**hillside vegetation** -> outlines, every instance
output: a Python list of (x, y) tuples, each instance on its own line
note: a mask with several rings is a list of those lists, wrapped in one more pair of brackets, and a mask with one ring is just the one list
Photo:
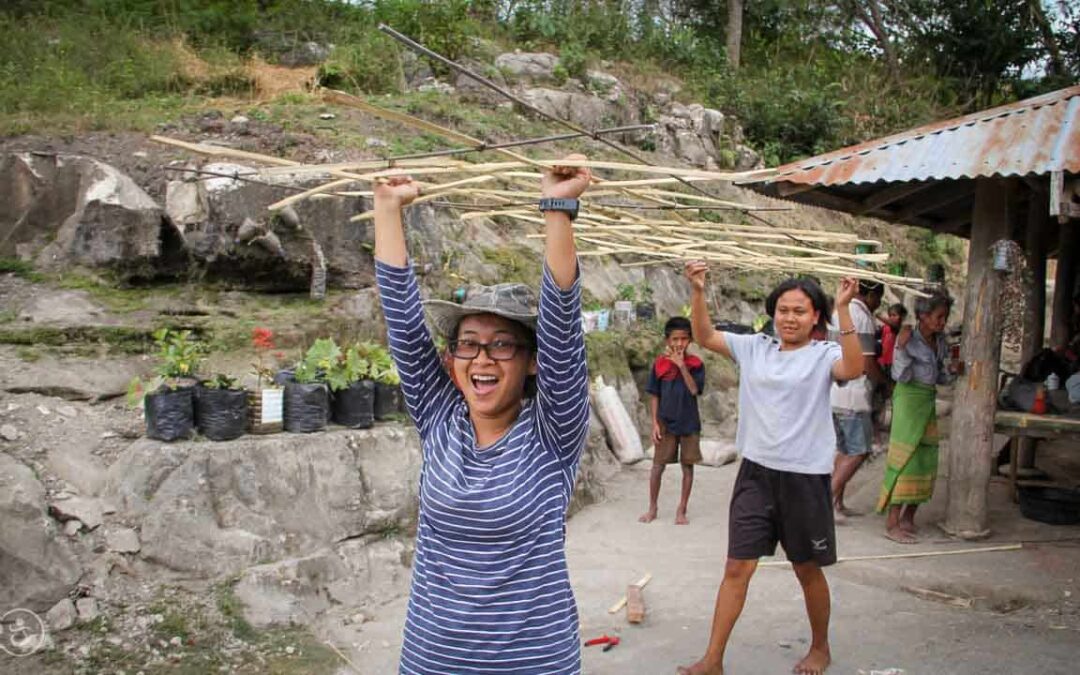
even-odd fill
[[(330, 52), (321, 64), (304, 72), (312, 81), (365, 94), (400, 93), (402, 82), (398, 45), (376, 31), (381, 21), (453, 58), (491, 64), (495, 54), (516, 49), (553, 51), (561, 57), (560, 75), (569, 79), (602, 62), (637, 85), (674, 76), (683, 83), (677, 97), (715, 107), (742, 120), (749, 141), (772, 165), (951, 115), (1074, 83), (1080, 68), (1080, 10), (1070, 3), (1036, 0), (960, 0), (943, 4), (925, 0), (765, 0), (736, 4), (736, 14), (725, 3), (698, 0), (464, 0), (9, 0), (0, 11), (0, 134), (97, 130), (145, 130), (200, 108), (219, 97), (294, 102), (258, 80), (279, 65), (289, 65), (295, 51), (311, 43)], [(728, 36), (736, 28), (742, 32), (734, 53)]]

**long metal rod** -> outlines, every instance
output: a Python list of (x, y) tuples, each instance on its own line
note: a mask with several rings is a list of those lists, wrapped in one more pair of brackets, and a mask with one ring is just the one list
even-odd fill
[(591, 132), (579, 132), (491, 144), (486, 144), (479, 146), (393, 156), (385, 160), (391, 164), (396, 161), (458, 155), (484, 151), (554, 142), (589, 136), (613, 134), (647, 130), (655, 130), (656, 124), (641, 124), (601, 129)]
[[(379, 24), (379, 30), (416, 52), (435, 60), (489, 88), (524, 108), (574, 131), (593, 138), (597, 141), (643, 164), (651, 164), (647, 159), (617, 143), (595, 134), (569, 121), (542, 110), (488, 79), (430, 49), (393, 29), (385, 24)], [(761, 217), (751, 212), (747, 212), (748, 216), (778, 230), (794, 241), (804, 244), (801, 240)], [(679, 182), (701, 194), (718, 199), (718, 196), (691, 182), (680, 177), (676, 177)]]

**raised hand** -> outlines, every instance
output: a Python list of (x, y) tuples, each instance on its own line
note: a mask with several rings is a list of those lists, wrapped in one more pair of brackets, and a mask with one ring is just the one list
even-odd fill
[(897, 336), (895, 346), (902, 349), (905, 348), (911, 337), (913, 332), (912, 325), (904, 325), (900, 330)]
[[(541, 183), (542, 194), (545, 198), (568, 199), (576, 199), (589, 187), (592, 177), (589, 168), (580, 167), (554, 166), (545, 170)], [(580, 154), (571, 154), (563, 159), (570, 160), (587, 160), (587, 156)]]
[(667, 356), (676, 366), (681, 368), (685, 362), (685, 350), (679, 349), (669, 348)]
[(383, 181), (378, 181), (373, 187), (375, 206), (385, 206), (400, 208), (412, 203), (420, 194), (420, 185), (409, 176), (393, 176)]
[(858, 290), (859, 284), (858, 280), (853, 277), (845, 277), (840, 280), (836, 298), (836, 306), (847, 306), (856, 295)]
[(688, 261), (685, 265), (685, 274), (691, 285), (694, 290), (704, 291), (708, 269), (708, 264), (703, 261)]

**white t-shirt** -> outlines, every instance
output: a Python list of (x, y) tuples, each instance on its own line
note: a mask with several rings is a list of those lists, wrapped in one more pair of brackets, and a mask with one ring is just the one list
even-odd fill
[[(872, 408), (872, 384), (866, 374), (842, 384), (834, 384), (831, 391), (831, 404), (833, 409), (857, 412), (869, 412)], [(876, 326), (871, 312), (864, 302), (856, 298), (852, 300), (849, 306), (852, 320), (864, 356), (876, 356)], [(830, 332), (830, 339), (839, 341), (838, 329), (839, 323), (838, 315), (834, 312)]]
[(808, 474), (831, 474), (836, 441), (830, 407), (829, 388), (833, 381), (831, 368), (842, 356), (840, 345), (833, 342), (813, 341), (797, 350), (781, 351), (779, 341), (764, 334), (740, 335), (725, 332), (724, 337), (739, 368), (739, 412), (736, 444), (743, 457), (770, 469)]

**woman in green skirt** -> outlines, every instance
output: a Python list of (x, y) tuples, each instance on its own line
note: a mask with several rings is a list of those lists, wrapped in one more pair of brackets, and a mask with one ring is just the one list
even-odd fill
[(917, 543), (914, 517), (917, 507), (931, 498), (938, 469), (938, 430), (935, 401), (937, 385), (952, 383), (959, 368), (955, 363), (946, 367), (947, 349), (944, 331), (953, 300), (943, 294), (929, 298), (920, 298), (916, 305), (916, 327), (905, 326), (898, 335), (893, 359), (892, 376), (896, 383), (893, 395), (893, 413), (885, 476), (877, 506), (878, 513), (888, 510), (885, 535), (890, 539), (904, 544)]

